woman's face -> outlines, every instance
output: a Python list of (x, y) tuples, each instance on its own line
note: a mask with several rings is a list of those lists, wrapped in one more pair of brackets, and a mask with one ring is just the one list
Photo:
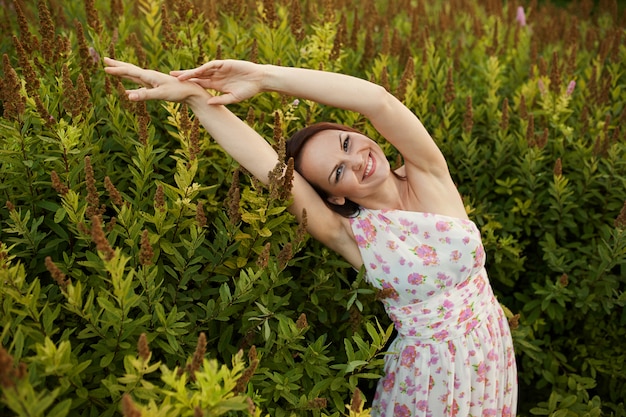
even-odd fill
[(330, 202), (336, 204), (343, 204), (344, 198), (348, 198), (357, 203), (375, 192), (378, 186), (382, 184), (388, 177), (390, 173), (390, 166), (382, 150), (378, 144), (362, 134), (339, 130), (325, 130), (312, 137), (302, 149), (300, 169), (303, 176), (310, 182), (328, 193)]

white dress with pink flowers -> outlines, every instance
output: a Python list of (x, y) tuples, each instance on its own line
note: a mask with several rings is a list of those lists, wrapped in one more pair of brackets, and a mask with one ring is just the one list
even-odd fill
[(385, 374), (378, 384), (372, 407), (372, 415), (380, 417), (515, 416), (517, 393), (516, 365), (509, 326), (500, 305), (494, 296), (484, 267), (485, 255), (478, 227), (470, 220), (435, 214), (394, 210), (374, 210), (362, 209), (359, 215), (351, 220), (352, 229), (361, 252), (369, 283), (379, 289), (390, 289), (383, 303), (398, 332), (385, 357)]

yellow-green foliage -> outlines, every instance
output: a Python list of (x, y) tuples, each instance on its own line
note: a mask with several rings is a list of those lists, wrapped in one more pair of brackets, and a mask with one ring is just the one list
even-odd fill
[[(0, 414), (26, 416), (164, 416), (263, 415), (366, 416), (392, 329), (371, 287), (340, 258), (307, 237), (287, 211), (288, 197), (280, 178), (267, 188), (250, 178), (205, 133), (185, 106), (163, 103), (132, 104), (120, 93), (126, 86), (103, 73), (101, 57), (110, 56), (164, 71), (194, 67), (212, 58), (231, 58), (344, 72), (380, 83), (418, 114), (444, 152), (469, 213), (482, 230), (491, 281), (512, 323), (519, 370), (521, 415), (626, 415), (626, 316), (624, 312), (626, 271), (626, 99), (626, 16), (615, 0), (575, 1), (559, 7), (543, 2), (389, 0), (385, 1), (258, 0), (10, 1), (1, 3), (0, 156)], [(360, 115), (277, 94), (265, 94), (229, 107), (279, 149), (290, 134), (312, 121), (331, 120), (353, 125), (377, 139), (376, 131)], [(383, 145), (392, 163), (401, 163), (391, 145)]]

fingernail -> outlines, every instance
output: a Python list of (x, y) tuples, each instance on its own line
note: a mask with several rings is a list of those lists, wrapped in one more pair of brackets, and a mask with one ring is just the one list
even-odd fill
[(135, 100), (137, 99), (137, 95), (136, 93), (132, 93), (128, 95), (129, 100)]

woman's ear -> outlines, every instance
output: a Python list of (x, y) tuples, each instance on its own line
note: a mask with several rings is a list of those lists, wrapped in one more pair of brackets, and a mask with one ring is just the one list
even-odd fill
[(326, 200), (335, 205), (344, 205), (346, 200), (345, 197), (339, 197), (331, 196), (327, 198), (328, 199)]

